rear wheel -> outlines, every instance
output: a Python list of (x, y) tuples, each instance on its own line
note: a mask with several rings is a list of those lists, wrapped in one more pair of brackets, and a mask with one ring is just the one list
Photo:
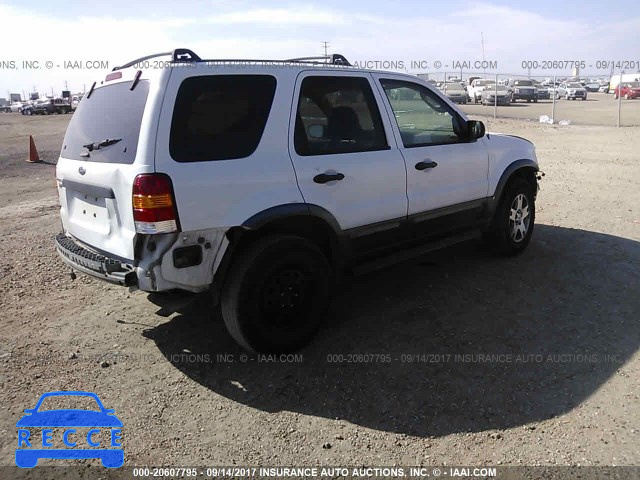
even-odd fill
[(246, 349), (259, 352), (287, 352), (299, 349), (311, 340), (324, 317), (330, 301), (331, 281), (331, 268), (324, 253), (314, 244), (304, 238), (286, 235), (272, 235), (258, 240), (249, 246), (232, 265), (222, 291), (221, 304), (224, 321), (231, 336)]
[(497, 209), (490, 229), (485, 236), (486, 240), (494, 246), (501, 255), (513, 255), (521, 253), (527, 246), (532, 236), (535, 220), (535, 191), (531, 184), (523, 178), (514, 178), (507, 186)]

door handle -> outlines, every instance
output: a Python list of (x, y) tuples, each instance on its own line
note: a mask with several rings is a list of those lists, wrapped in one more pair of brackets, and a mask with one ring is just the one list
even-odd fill
[(415, 164), (415, 169), (418, 170), (423, 170), (437, 167), (438, 163), (434, 161), (429, 160), (425, 160), (419, 162)]
[(340, 173), (331, 174), (327, 173), (321, 173), (323, 174), (316, 175), (313, 179), (314, 182), (320, 184), (324, 184), (328, 182), (336, 180), (337, 181), (339, 181), (345, 178), (344, 174)]

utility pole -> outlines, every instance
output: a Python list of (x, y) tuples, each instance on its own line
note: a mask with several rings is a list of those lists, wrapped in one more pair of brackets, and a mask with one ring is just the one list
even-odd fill
[(322, 42), (324, 51), (324, 56), (327, 57), (328, 55), (328, 50), (329, 42), (325, 41)]

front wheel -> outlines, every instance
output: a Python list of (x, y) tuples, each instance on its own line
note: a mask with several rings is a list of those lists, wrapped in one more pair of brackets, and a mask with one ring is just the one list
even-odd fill
[(535, 190), (531, 183), (522, 178), (515, 178), (507, 185), (497, 209), (490, 229), (485, 236), (496, 248), (501, 255), (515, 255), (524, 251), (530, 241), (533, 232), (535, 220)]
[(295, 351), (309, 342), (318, 329), (328, 308), (330, 299), (332, 271), (327, 258), (317, 246), (304, 238), (287, 235), (272, 235), (258, 240), (245, 249), (232, 265), (224, 285), (221, 297), (223, 319), (230, 334), (241, 346), (250, 351), (277, 353)]

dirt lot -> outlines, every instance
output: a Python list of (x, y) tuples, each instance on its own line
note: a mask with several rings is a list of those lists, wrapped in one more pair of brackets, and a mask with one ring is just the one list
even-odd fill
[[(521, 135), (534, 141), (545, 176), (539, 198), (536, 230), (530, 248), (521, 257), (498, 260), (472, 243), (358, 278), (346, 283), (319, 338), (294, 361), (265, 362), (255, 356), (245, 359), (225, 330), (218, 311), (203, 297), (178, 314), (163, 318), (146, 296), (79, 275), (74, 282), (53, 251), (52, 238), (60, 230), (52, 164), (25, 164), (28, 133), (32, 133), (45, 160), (55, 159), (69, 116), (33, 117), (0, 114), (0, 202), (2, 253), (0, 291), (3, 325), (0, 342), (1, 465), (13, 465), (17, 419), (45, 392), (55, 390), (95, 391), (122, 421), (126, 465), (318, 465), (640, 465), (640, 322), (640, 208), (640, 131), (636, 128), (553, 126), (516, 120), (484, 118), (490, 130)], [(388, 354), (390, 361), (368, 361), (354, 354)]]

